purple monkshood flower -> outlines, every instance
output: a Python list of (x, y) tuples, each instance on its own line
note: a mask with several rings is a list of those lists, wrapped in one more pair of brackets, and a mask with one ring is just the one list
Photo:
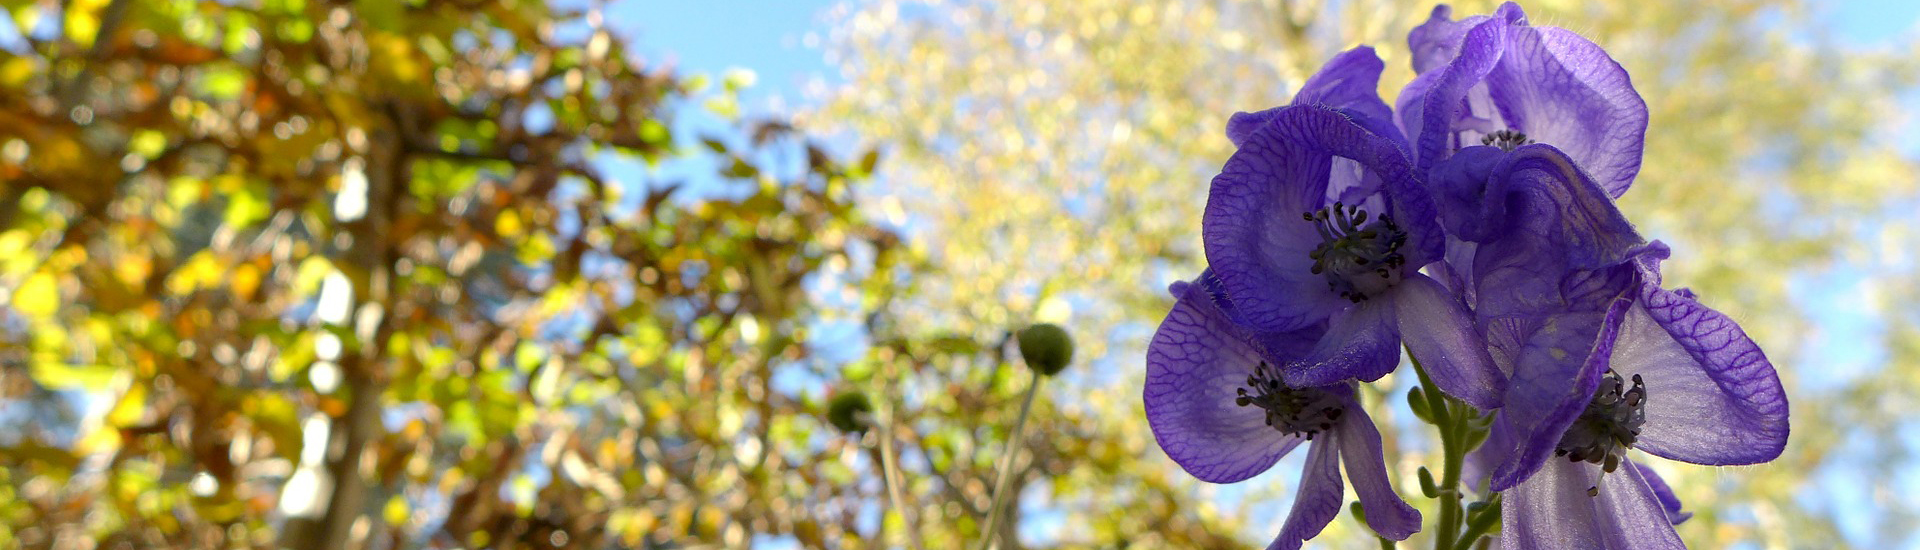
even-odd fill
[(1284, 382), (1268, 358), (1301, 354), (1309, 350), (1325, 327), (1319, 325), (1288, 333), (1258, 333), (1231, 321), (1221, 307), (1227, 298), (1209, 272), (1193, 283), (1173, 286), (1177, 302), (1156, 333), (1148, 349), (1144, 402), (1149, 425), (1162, 449), (1185, 470), (1205, 482), (1224, 483), (1243, 481), (1268, 469), (1291, 450), (1311, 440), (1294, 505), (1270, 549), (1296, 549), (1316, 535), (1339, 514), (1345, 499), (1341, 475), (1342, 465), (1365, 510), (1369, 525), (1382, 537), (1401, 541), (1420, 529), (1421, 515), (1397, 495), (1387, 476), (1380, 433), (1355, 399), (1352, 381), (1317, 387), (1295, 387)]
[(1416, 165), (1424, 172), (1468, 145), (1499, 145), (1506, 149), (1533, 142), (1555, 145), (1595, 179), (1611, 198), (1625, 193), (1640, 167), (1648, 116), (1646, 104), (1632, 86), (1626, 71), (1595, 44), (1566, 29), (1530, 26), (1521, 7), (1509, 1), (1490, 16), (1474, 16), (1453, 22), (1449, 6), (1436, 6), (1428, 22), (1408, 33), (1416, 76), (1396, 100), (1399, 122), (1411, 142)]
[(1731, 319), (1699, 303), (1690, 292), (1662, 290), (1658, 267), (1669, 249), (1657, 241), (1646, 244), (1617, 210), (1605, 190), (1559, 149), (1534, 143), (1509, 152), (1493, 147), (1468, 147), (1434, 168), (1430, 182), (1449, 232), (1476, 245), (1470, 254), (1448, 259), (1473, 289), (1476, 320), (1510, 385), (1490, 436), (1474, 459), (1490, 466), (1489, 489), (1506, 493), (1501, 540), (1504, 548), (1682, 548), (1670, 525), (1681, 519), (1678, 502), (1657, 477), (1627, 458), (1630, 448), (1672, 460), (1709, 465), (1752, 464), (1772, 460), (1783, 450), (1788, 432), (1787, 401), (1776, 374), (1762, 351)]
[[(1671, 525), (1685, 519), (1671, 491), (1649, 470), (1627, 458), (1630, 448), (1670, 460), (1709, 465), (1742, 465), (1771, 461), (1783, 451), (1789, 432), (1787, 400), (1773, 367), (1758, 346), (1728, 317), (1699, 303), (1690, 291), (1660, 289), (1659, 262), (1669, 255), (1666, 246), (1657, 241), (1637, 250), (1616, 269), (1629, 272), (1627, 291), (1613, 304), (1572, 385), (1580, 389), (1593, 388), (1588, 398), (1567, 403), (1578, 411), (1563, 431), (1544, 430), (1521, 440), (1516, 452), (1493, 472), (1492, 485), (1497, 491), (1508, 485), (1503, 516), (1503, 549), (1532, 550), (1551, 548), (1685, 549)], [(1551, 447), (1553, 457), (1533, 451)]]
[[(1444, 235), (1435, 220), (1434, 204), (1395, 139), (1374, 132), (1348, 112), (1321, 104), (1291, 106), (1259, 114), (1257, 127), (1231, 132), (1240, 146), (1213, 181), (1201, 228), (1206, 255), (1229, 305), (1227, 317), (1257, 333), (1286, 333), (1324, 324), (1328, 327), (1305, 354), (1267, 358), (1287, 384), (1304, 387), (1329, 385), (1352, 379), (1374, 381), (1397, 367), (1402, 342), (1421, 361), (1440, 389), (1480, 408), (1496, 408), (1506, 382), (1496, 369), (1463, 301), (1418, 269), (1440, 258)], [(1347, 78), (1340, 81), (1371, 88), (1374, 78)]]

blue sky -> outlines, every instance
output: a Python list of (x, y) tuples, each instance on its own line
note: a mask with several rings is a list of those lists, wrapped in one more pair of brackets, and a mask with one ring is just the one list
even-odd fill
[(1913, 29), (1916, 21), (1920, 21), (1920, 3), (1912, 0), (1853, 0), (1835, 3), (1832, 12), (1825, 22), (1836, 36), (1849, 43), (1867, 45), (1883, 43)]
[(750, 112), (765, 105), (766, 101), (779, 96), (790, 106), (802, 99), (801, 91), (809, 78), (828, 78), (837, 73), (826, 62), (822, 48), (806, 48), (807, 34), (826, 35), (824, 12), (836, 2), (829, 0), (714, 0), (695, 2), (672, 0), (628, 0), (612, 3), (607, 18), (612, 26), (630, 34), (641, 54), (651, 61), (672, 63), (683, 73), (704, 73), (716, 76), (733, 67), (751, 68), (759, 77), (757, 86), (744, 97)]

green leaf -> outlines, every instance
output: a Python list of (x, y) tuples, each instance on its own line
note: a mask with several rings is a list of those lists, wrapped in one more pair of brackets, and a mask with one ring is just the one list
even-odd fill
[(214, 99), (230, 101), (236, 99), (244, 88), (247, 77), (237, 69), (232, 67), (218, 67), (209, 69), (199, 80), (202, 92)]
[(748, 163), (744, 159), (737, 157), (733, 157), (729, 166), (721, 172), (728, 177), (739, 178), (753, 178), (758, 176), (760, 172), (758, 168)]
[(861, 158), (857, 166), (857, 171), (858, 177), (866, 177), (872, 175), (877, 167), (880, 157), (879, 150), (875, 148), (867, 151)]

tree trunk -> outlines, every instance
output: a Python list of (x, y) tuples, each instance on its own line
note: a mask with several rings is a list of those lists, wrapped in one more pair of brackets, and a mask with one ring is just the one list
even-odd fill
[(359, 341), (359, 352), (343, 355), (341, 369), (349, 407), (345, 417), (335, 419), (332, 443), (326, 466), (334, 481), (317, 536), (299, 542), (299, 547), (314, 550), (345, 550), (353, 540), (353, 524), (363, 516), (370, 492), (360, 467), (369, 441), (378, 434), (381, 395), (384, 391), (386, 358), (384, 347), (392, 331), (386, 319), (393, 311), (391, 295), (391, 267), (394, 262), (394, 245), (387, 239), (407, 177), (406, 146), (401, 134), (405, 121), (393, 120), (384, 128), (369, 128), (366, 157), (366, 212), (361, 219), (339, 225), (354, 241), (341, 252), (355, 285), (355, 305), (349, 323)]

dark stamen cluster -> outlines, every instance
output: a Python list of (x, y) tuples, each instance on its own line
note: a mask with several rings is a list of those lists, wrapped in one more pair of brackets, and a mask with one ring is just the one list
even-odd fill
[(1482, 145), (1494, 146), (1509, 152), (1523, 145), (1535, 143), (1523, 133), (1511, 130), (1502, 129), (1482, 137), (1481, 141)]
[(1315, 261), (1311, 273), (1325, 275), (1331, 288), (1344, 298), (1359, 303), (1397, 283), (1406, 258), (1397, 251), (1405, 243), (1407, 236), (1388, 215), (1382, 214), (1372, 224), (1368, 224), (1369, 214), (1357, 206), (1347, 206), (1337, 202), (1333, 206), (1302, 215), (1305, 221), (1314, 222), (1323, 242), (1308, 255)]
[(1344, 412), (1344, 406), (1333, 393), (1311, 388), (1297, 388), (1286, 385), (1268, 363), (1261, 362), (1247, 380), (1247, 386), (1239, 389), (1235, 402), (1239, 406), (1257, 405), (1266, 411), (1265, 423), (1286, 435), (1303, 435), (1309, 441), (1317, 433), (1331, 429)]
[(1641, 375), (1632, 375), (1630, 389), (1618, 373), (1609, 369), (1585, 410), (1563, 436), (1556, 449), (1556, 456), (1565, 456), (1572, 462), (1589, 462), (1601, 465), (1605, 473), (1611, 473), (1617, 469), (1625, 453), (1635, 442), (1645, 419), (1646, 390)]

